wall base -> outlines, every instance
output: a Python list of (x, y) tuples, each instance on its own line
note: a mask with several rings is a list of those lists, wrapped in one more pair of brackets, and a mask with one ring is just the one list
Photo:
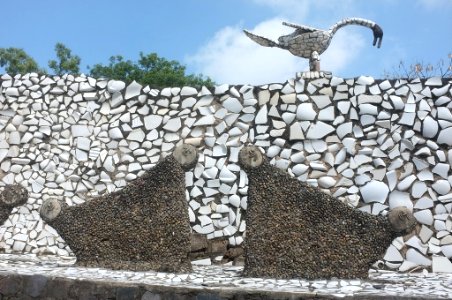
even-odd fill
[(53, 257), (34, 257), (3, 254), (0, 257), (0, 299), (130, 299), (153, 300), (178, 299), (186, 300), (253, 299), (331, 299), (335, 298), (348, 299), (452, 299), (452, 275), (423, 272), (406, 274), (386, 271), (370, 271), (368, 280), (351, 279), (313, 280), (296, 279), (286, 280), (279, 280), (267, 278), (248, 278), (242, 277), (243, 268), (231, 266), (194, 266), (191, 273), (179, 274), (149, 271), (141, 272), (75, 267), (73, 259), (57, 260)]

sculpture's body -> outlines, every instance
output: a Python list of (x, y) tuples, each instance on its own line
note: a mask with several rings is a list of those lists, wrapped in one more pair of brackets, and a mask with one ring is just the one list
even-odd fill
[(81, 266), (98, 267), (139, 271), (153, 270), (158, 271), (183, 272), (192, 270), (188, 255), (190, 248), (190, 225), (188, 213), (188, 206), (185, 196), (185, 175), (184, 170), (191, 168), (197, 161), (196, 151), (192, 146), (184, 145), (177, 148), (173, 154), (161, 161), (154, 167), (119, 191), (88, 201), (80, 205), (68, 207), (60, 203), (55, 199), (50, 199), (43, 203), (40, 213), (42, 218), (54, 228), (68, 244), (77, 257), (77, 264)]
[(405, 207), (397, 208), (389, 212), (388, 217), (371, 215), (352, 208), (317, 189), (299, 181), (283, 171), (269, 164), (256, 147), (244, 147), (239, 153), (239, 162), (246, 171), (249, 179), (248, 202), (246, 217), (246, 225), (245, 262), (244, 275), (248, 277), (299, 278), (311, 279), (328, 278), (367, 278), (370, 265), (382, 258), (387, 248), (395, 237), (411, 232), (416, 224), (413, 214)]
[(347, 25), (360, 25), (372, 29), (374, 36), (373, 45), (379, 48), (381, 45), (383, 34), (382, 28), (374, 22), (365, 19), (357, 18), (347, 18), (335, 24), (327, 30), (322, 30), (306, 26), (283, 22), (283, 25), (295, 28), (294, 32), (288, 35), (284, 35), (278, 38), (278, 43), (263, 37), (256, 35), (244, 30), (245, 34), (251, 39), (262, 46), (271, 47), (278, 47), (287, 50), (294, 55), (297, 56), (310, 59), (310, 71), (320, 71), (319, 60), (320, 62), (319, 55), (323, 53), (328, 47), (335, 32), (339, 29)]

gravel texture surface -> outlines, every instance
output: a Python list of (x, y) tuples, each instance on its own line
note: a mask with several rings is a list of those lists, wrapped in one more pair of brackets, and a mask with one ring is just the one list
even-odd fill
[(192, 268), (187, 257), (190, 250), (188, 208), (185, 198), (184, 171), (181, 166), (172, 156), (168, 157), (120, 191), (90, 200), (78, 206), (64, 207), (61, 213), (50, 224), (63, 237), (77, 257), (77, 264), (81, 266), (98, 266), (116, 269), (170, 271), (174, 272), (188, 271)]

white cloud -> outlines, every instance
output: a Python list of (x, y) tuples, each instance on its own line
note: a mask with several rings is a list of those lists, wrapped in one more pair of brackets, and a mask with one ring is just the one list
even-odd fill
[[(207, 44), (200, 48), (196, 54), (188, 58), (188, 62), (194, 65), (198, 72), (211, 77), (218, 83), (238, 83), (261, 84), (288, 78), (292, 77), (296, 71), (306, 67), (306, 62), (291, 55), (287, 52), (276, 48), (269, 48), (260, 46), (252, 41), (243, 33), (241, 28), (237, 27), (226, 27), (219, 31), (215, 35)], [(273, 39), (278, 36), (282, 28), (280, 20), (274, 19), (261, 23), (251, 31), (263, 34), (267, 37)]]
[(452, 7), (452, 1), (448, 0), (418, 0), (417, 3), (417, 5), (430, 10), (443, 9), (451, 9)]
[(361, 34), (350, 32), (338, 31), (333, 38), (329, 48), (326, 51), (321, 57), (321, 69), (329, 70), (334, 73), (338, 73), (342, 70), (346, 68), (348, 64), (353, 64), (353, 62), (359, 60), (359, 56), (361, 51), (366, 48), (365, 39)]
[[(263, 47), (255, 43), (245, 36), (239, 26), (223, 28), (205, 45), (200, 48), (197, 53), (187, 58), (187, 62), (199, 72), (212, 78), (218, 83), (243, 84), (262, 84), (274, 82), (281, 82), (294, 77), (295, 73), (308, 70), (308, 64), (307, 60), (292, 55), (287, 51), (276, 48)], [(364, 46), (364, 39), (360, 34), (347, 32), (346, 34), (339, 31), (335, 36), (329, 48), (321, 57), (321, 68), (335, 73), (341, 70), (358, 58), (359, 53)], [(281, 25), (282, 19), (266, 20), (249, 31), (275, 40), (281, 35), (293, 30)]]

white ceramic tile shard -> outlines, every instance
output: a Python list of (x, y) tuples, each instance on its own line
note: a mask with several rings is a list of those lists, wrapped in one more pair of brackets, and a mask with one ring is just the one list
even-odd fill
[(385, 202), (389, 192), (389, 188), (388, 187), (384, 182), (372, 180), (360, 188), (360, 192), (363, 198), (364, 202), (368, 203), (375, 202), (383, 203)]
[(297, 119), (305, 121), (307, 120), (310, 121), (314, 120), (316, 118), (317, 114), (313, 107), (313, 104), (311, 103), (302, 103), (298, 105), (297, 112), (296, 117), (297, 115)]
[(443, 245), (442, 247), (441, 245), (441, 250), (444, 255), (448, 258), (452, 258), (452, 245)]
[(320, 121), (318, 121), (310, 126), (306, 137), (309, 139), (320, 139), (333, 132), (336, 129), (334, 127), (324, 122)]
[(428, 197), (423, 197), (417, 201), (414, 207), (416, 209), (421, 209), (432, 208), (434, 205), (434, 203), (432, 199)]
[(432, 262), (431, 260), (414, 249), (410, 248), (407, 252), (406, 257), (407, 260), (415, 263), (420, 266), (431, 266)]
[(215, 115), (207, 115), (205, 116), (204, 116), (199, 119), (192, 125), (195, 126), (203, 126), (212, 125), (214, 124), (216, 120), (214, 116)]
[(421, 181), (416, 181), (412, 186), (411, 193), (412, 197), (417, 199), (422, 197), (427, 191), (427, 185), (426, 183)]
[(107, 90), (111, 93), (119, 92), (125, 88), (126, 84), (123, 82), (122, 81), (110, 80), (107, 85)]
[(122, 94), (118, 92), (114, 93), (113, 93), (110, 104), (111, 108), (116, 108), (120, 106), (124, 102), (124, 98)]
[(221, 170), (219, 175), (219, 179), (224, 182), (229, 183), (235, 182), (235, 181), (237, 177), (234, 173), (232, 173), (225, 165)]
[(256, 116), (255, 121), (256, 124), (266, 124), (268, 121), (268, 112), (267, 105), (263, 105), (265, 106), (262, 106)]
[(433, 190), (437, 192), (440, 195), (445, 195), (449, 193), (451, 189), (451, 184), (448, 180), (440, 179), (442, 180), (438, 180), (432, 184), (432, 186)]
[(297, 121), (290, 126), (290, 131), (289, 140), (293, 141), (294, 140), (304, 140), (305, 138), (305, 136), (300, 124)]
[(89, 151), (90, 149), (91, 144), (91, 140), (89, 138), (83, 137), (78, 137), (77, 139), (77, 143), (76, 147), (79, 149)]
[(292, 104), (296, 102), (296, 94), (292, 93), (292, 94), (281, 95), (281, 99), (283, 103)]
[(437, 116), (440, 120), (441, 119), (449, 121), (452, 121), (452, 112), (450, 108), (446, 107), (437, 107)]
[(141, 142), (145, 141), (144, 140), (146, 135), (141, 128), (139, 128), (130, 132), (128, 136), (127, 135), (127, 140)]
[(360, 76), (356, 82), (357, 84), (362, 85), (372, 85), (375, 81), (373, 77), (367, 76)]
[(236, 113), (240, 113), (243, 108), (243, 106), (241, 102), (236, 98), (232, 98), (232, 97), (227, 99), (222, 103), (223, 107), (224, 107), (231, 112)]
[(397, 248), (392, 245), (390, 245), (387, 250), (386, 253), (383, 258), (384, 260), (392, 262), (401, 262), (405, 259), (403, 257)]
[(142, 85), (141, 85), (135, 81), (134, 81), (128, 85), (126, 89), (125, 96), (124, 95), (125, 100), (128, 100), (139, 95), (140, 95), (142, 89)]
[(163, 129), (167, 130), (171, 132), (176, 132), (180, 129), (182, 125), (181, 123), (181, 119), (178, 117), (168, 120), (168, 121), (163, 127)]
[(184, 86), (181, 90), (180, 94), (182, 95), (180, 96), (193, 96), (198, 94), (198, 93), (197, 89), (192, 87)]
[(425, 83), (426, 86), (441, 86), (442, 84), (442, 78), (438, 76), (434, 77), (432, 77), (427, 79)]
[(423, 224), (419, 233), (420, 240), (424, 243), (427, 243), (433, 235), (433, 231), (428, 227), (424, 225)]
[(8, 144), (11, 145), (20, 145), (21, 141), (21, 137), (20, 132), (16, 131), (14, 131), (9, 133)]
[(144, 123), (146, 130), (151, 130), (157, 128), (161, 125), (163, 121), (163, 117), (158, 115), (151, 115), (144, 117)]
[(331, 104), (331, 100), (329, 96), (323, 95), (319, 95), (321, 96), (311, 96), (312, 99), (316, 105), (319, 109), (323, 109), (324, 108), (330, 104)]
[(445, 144), (449, 146), (452, 146), (452, 126), (450, 127), (445, 128), (441, 130), (440, 131), (440, 132), (437, 139), (438, 144)]
[(392, 192), (389, 195), (389, 205), (390, 209), (393, 209), (397, 207), (406, 207), (411, 210), (413, 209), (413, 202), (411, 201), (410, 194), (406, 192), (402, 192), (397, 190)]
[(439, 126), (437, 121), (434, 120), (431, 116), (427, 116), (423, 121), (423, 130), (422, 132), (424, 137), (428, 138), (432, 138), (435, 137), (438, 131)]
[(305, 173), (309, 168), (309, 166), (302, 164), (296, 164), (292, 169), (293, 174), (295, 174), (295, 176), (299, 176)]
[(426, 209), (422, 210), (421, 210), (414, 212), (414, 216), (420, 224), (431, 225), (433, 224), (433, 215), (431, 211), (432, 210)]
[(433, 181), (433, 173), (426, 169), (418, 173), (418, 179), (425, 182), (426, 181)]
[(432, 271), (435, 273), (452, 273), (452, 263), (447, 257), (437, 256), (433, 256), (432, 259)]
[(411, 126), (413, 126), (415, 121), (416, 115), (416, 113), (412, 112), (404, 112), (398, 123), (401, 124)]
[(450, 84), (447, 84), (442, 87), (434, 88), (433, 87), (432, 92), (433, 94), (438, 97), (445, 95), (450, 89)]
[(400, 191), (404, 191), (411, 187), (412, 183), (416, 180), (416, 176), (414, 175), (410, 175), (398, 183), (397, 187)]
[(333, 187), (336, 183), (336, 179), (335, 179), (332, 177), (327, 176), (323, 176), (318, 179), (318, 183), (320, 187), (325, 188), (329, 188)]
[(93, 128), (92, 126), (84, 125), (75, 125), (71, 126), (71, 132), (73, 137), (87, 137), (91, 136), (93, 132)]
[(445, 179), (447, 179), (449, 175), (450, 171), (450, 164), (442, 163), (438, 163), (432, 170), (433, 173), (438, 175)]

